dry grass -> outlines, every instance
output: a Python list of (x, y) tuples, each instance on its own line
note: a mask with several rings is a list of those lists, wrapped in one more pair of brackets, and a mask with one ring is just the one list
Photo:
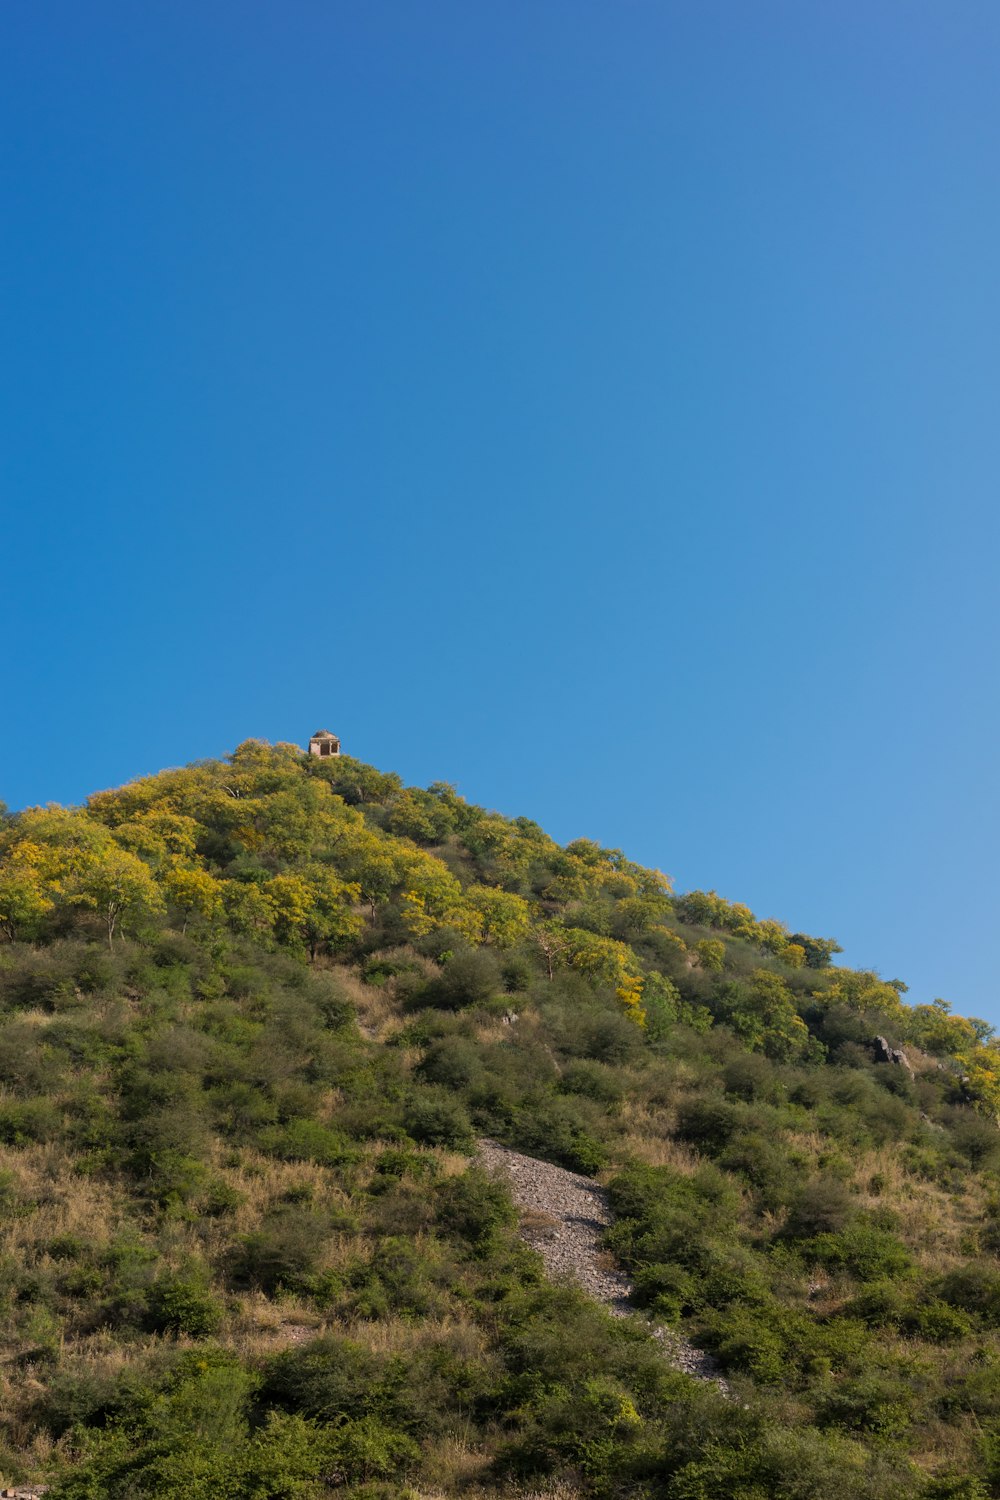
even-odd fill
[(531, 1244), (551, 1240), (559, 1229), (560, 1220), (540, 1210), (526, 1209), (521, 1211), (519, 1227), (521, 1235)]
[[(335, 969), (338, 982), (345, 996), (354, 1007), (361, 1032), (367, 1039), (384, 1042), (397, 1035), (405, 1026), (395, 983), (391, 976), (383, 985), (369, 985), (350, 969), (337, 965)], [(378, 951), (370, 955), (369, 962), (405, 963), (428, 980), (436, 976), (438, 969), (434, 962), (407, 944), (397, 948)]]
[(125, 1191), (104, 1180), (75, 1175), (71, 1160), (59, 1146), (33, 1144), (20, 1148), (0, 1147), (0, 1172), (8, 1176), (20, 1202), (31, 1205), (30, 1213), (12, 1215), (4, 1221), (2, 1239), (4, 1251), (22, 1263), (45, 1267), (52, 1262), (44, 1247), (60, 1236), (74, 1236), (90, 1246), (104, 1246), (121, 1226), (134, 1220)]
[[(473, 1031), (474, 1040), (480, 1045), (487, 1046), (495, 1045), (511, 1040), (511, 1023), (506, 1023), (499, 1017), (487, 1017), (476, 1022)], [(520, 1027), (521, 1022), (519, 1017), (516, 1027)]]
[(860, 1153), (854, 1159), (853, 1181), (858, 1189), (858, 1204), (867, 1210), (890, 1209), (898, 1218), (898, 1234), (919, 1261), (929, 1270), (942, 1271), (968, 1257), (968, 1245), (964, 1243), (985, 1217), (985, 1188), (971, 1172), (966, 1176), (960, 1196), (949, 1192), (933, 1181), (928, 1181), (909, 1173), (889, 1146), (871, 1151)]
[(696, 1170), (701, 1160), (694, 1150), (671, 1135), (668, 1130), (668, 1117), (664, 1110), (651, 1107), (641, 1102), (627, 1099), (622, 1104), (620, 1119), (622, 1134), (620, 1139), (622, 1152), (650, 1166), (667, 1167), (688, 1176)]
[(426, 1150), (436, 1159), (440, 1175), (446, 1178), (460, 1175), (467, 1170), (470, 1164), (470, 1158), (460, 1153), (442, 1148), (420, 1148), (422, 1152)]
[(486, 1335), (475, 1323), (460, 1313), (427, 1318), (419, 1322), (393, 1315), (372, 1321), (357, 1320), (345, 1325), (351, 1337), (375, 1352), (421, 1352), (445, 1344), (462, 1358), (475, 1359), (484, 1357), (487, 1349)]
[(354, 972), (345, 968), (337, 968), (337, 979), (345, 997), (354, 1007), (360, 1029), (365, 1036), (380, 1041), (390, 1034), (390, 1024), (399, 1029), (398, 1009), (384, 987), (366, 985)]
[(490, 1454), (474, 1443), (471, 1423), (466, 1436), (454, 1435), (439, 1438), (426, 1453), (424, 1467), (427, 1482), (435, 1488), (429, 1491), (420, 1490), (421, 1500), (435, 1494), (444, 1496), (467, 1495), (472, 1484), (483, 1479), (490, 1460)]
[[(0, 1364), (0, 1409), (4, 1413), (5, 1435), (10, 1443), (18, 1449), (20, 1458), (29, 1469), (42, 1469), (54, 1450), (65, 1446), (65, 1440), (55, 1443), (47, 1433), (40, 1429), (33, 1416), (33, 1405), (46, 1388), (30, 1364), (5, 1358)], [(165, 1342), (154, 1335), (135, 1340), (126, 1346), (116, 1342), (112, 1331), (103, 1330), (90, 1336), (59, 1347), (61, 1368), (113, 1381), (127, 1368), (148, 1362), (162, 1352)]]

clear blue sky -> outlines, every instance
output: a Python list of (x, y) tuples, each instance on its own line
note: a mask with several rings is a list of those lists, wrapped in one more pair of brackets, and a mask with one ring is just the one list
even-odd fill
[(560, 839), (587, 834), (797, 927), (840, 938), (848, 959), (1000, 1022), (997, 635), (1000, 319), (1000, 9), (983, 3), (609, 0), (293, 0), (9, 0), (0, 19), (3, 360), (0, 793), (11, 805), (73, 799), (143, 772), (225, 752), (246, 736), (303, 740), (320, 724), (341, 733), (349, 751), (418, 782), (449, 779), (475, 801), (535, 817)]

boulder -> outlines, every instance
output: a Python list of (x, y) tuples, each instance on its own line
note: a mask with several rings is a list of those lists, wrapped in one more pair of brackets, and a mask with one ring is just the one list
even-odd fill
[(872, 1045), (875, 1060), (880, 1063), (890, 1064), (904, 1067), (912, 1077), (914, 1071), (905, 1052), (900, 1048), (893, 1048), (885, 1037), (877, 1035)]

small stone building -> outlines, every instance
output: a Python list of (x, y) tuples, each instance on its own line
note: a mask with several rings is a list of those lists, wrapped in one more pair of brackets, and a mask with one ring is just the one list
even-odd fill
[(341, 755), (341, 746), (339, 738), (327, 730), (319, 730), (309, 740), (309, 754), (322, 757)]

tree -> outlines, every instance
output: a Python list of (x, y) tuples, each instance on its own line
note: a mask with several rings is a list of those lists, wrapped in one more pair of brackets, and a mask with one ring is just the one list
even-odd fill
[(726, 1021), (750, 1048), (782, 1061), (809, 1055), (814, 1046), (807, 1027), (796, 1011), (791, 993), (780, 976), (760, 968), (753, 973), (749, 984), (734, 983), (723, 986), (717, 998)]
[(275, 929), (279, 940), (286, 942), (303, 941), (313, 959), (321, 946), (337, 946), (356, 937), (361, 925), (351, 907), (360, 894), (358, 885), (342, 882), (329, 868), (313, 866), (305, 872), (279, 875), (267, 882), (264, 891), (274, 910)]
[(408, 849), (403, 858), (403, 907), (404, 919), (412, 935), (418, 938), (443, 927), (452, 928), (473, 943), (481, 938), (482, 916), (467, 899), (458, 880), (441, 861), (422, 851)]
[(545, 962), (548, 980), (552, 982), (556, 965), (562, 961), (569, 948), (569, 940), (565, 929), (558, 922), (543, 922), (532, 929), (531, 936), (541, 953)]
[(723, 941), (712, 939), (706, 939), (696, 942), (695, 949), (702, 967), (707, 971), (720, 972), (724, 966), (726, 949)]
[(816, 969), (825, 969), (830, 967), (833, 954), (843, 952), (842, 948), (835, 940), (829, 939), (814, 938), (802, 933), (794, 933), (790, 935), (789, 942), (802, 947), (806, 953), (805, 962), (808, 967)]
[(106, 829), (83, 814), (56, 807), (27, 809), (4, 827), (3, 845), (14, 863), (28, 863), (38, 870), (42, 878), (54, 889), (59, 889), (65, 880), (84, 869), (97, 852), (108, 846), (111, 838)]
[(348, 805), (364, 804), (373, 805), (384, 804), (403, 790), (401, 778), (396, 773), (384, 773), (350, 756), (342, 755), (333, 757), (311, 757), (305, 764), (306, 771), (317, 779), (328, 782), (332, 791), (341, 796)]
[(298, 874), (281, 874), (268, 881), (263, 889), (274, 910), (274, 925), (278, 940), (287, 943), (302, 938), (312, 903), (312, 893), (307, 882)]
[(387, 825), (391, 832), (412, 839), (417, 842), (434, 843), (436, 836), (435, 825), (428, 811), (412, 792), (403, 792), (393, 798), (390, 807)]
[(194, 855), (199, 829), (197, 821), (191, 817), (153, 808), (115, 827), (115, 839), (122, 846), (156, 864), (164, 862), (172, 856), (190, 859)]
[(363, 927), (363, 920), (352, 908), (360, 897), (359, 885), (341, 881), (329, 867), (313, 866), (306, 871), (311, 899), (303, 926), (303, 934), (312, 959), (321, 947), (336, 951), (356, 939)]
[(208, 920), (216, 916), (222, 908), (222, 883), (213, 877), (205, 870), (191, 867), (175, 866), (168, 871), (163, 880), (163, 887), (171, 904), (182, 913), (182, 931), (186, 931), (190, 918), (196, 914)]
[(789, 944), (787, 929), (781, 923), (768, 919), (756, 921), (755, 940), (760, 948), (766, 953), (777, 955), (782, 955)]
[(511, 947), (529, 933), (530, 917), (528, 904), (523, 898), (495, 887), (476, 885), (468, 887), (465, 893), (466, 901), (480, 917), (480, 939), (484, 942), (500, 948)]
[(612, 921), (615, 935), (627, 941), (646, 933), (655, 926), (660, 926), (672, 911), (668, 897), (656, 894), (637, 894), (624, 897), (615, 903)]
[(28, 864), (11, 864), (0, 871), (0, 928), (9, 941), (14, 942), (19, 935), (32, 934), (40, 921), (54, 906), (54, 901), (47, 893), (39, 871)]
[(378, 905), (387, 901), (406, 879), (406, 846), (397, 846), (396, 841), (365, 828), (360, 820), (346, 831), (336, 847), (337, 862), (342, 875), (358, 886), (361, 897), (368, 906), (372, 923), (376, 918)]
[(266, 892), (258, 885), (250, 881), (227, 880), (220, 883), (223, 904), (230, 926), (237, 932), (256, 937), (260, 941), (267, 940), (273, 933), (277, 912), (275, 905)]
[(838, 971), (837, 979), (821, 996), (829, 1004), (841, 1002), (856, 1012), (875, 1011), (894, 1018), (902, 1018), (905, 1009), (895, 988), (871, 971), (856, 971), (844, 969)]
[(578, 970), (614, 987), (616, 995), (630, 1019), (640, 1026), (644, 1026), (646, 1018), (642, 1006), (643, 981), (634, 953), (624, 943), (581, 929), (566, 929), (570, 965)]
[(72, 898), (76, 903), (97, 910), (105, 920), (109, 947), (113, 948), (115, 935), (122, 917), (144, 911), (162, 910), (162, 899), (148, 866), (137, 856), (110, 843), (103, 849), (92, 855), (76, 881)]

